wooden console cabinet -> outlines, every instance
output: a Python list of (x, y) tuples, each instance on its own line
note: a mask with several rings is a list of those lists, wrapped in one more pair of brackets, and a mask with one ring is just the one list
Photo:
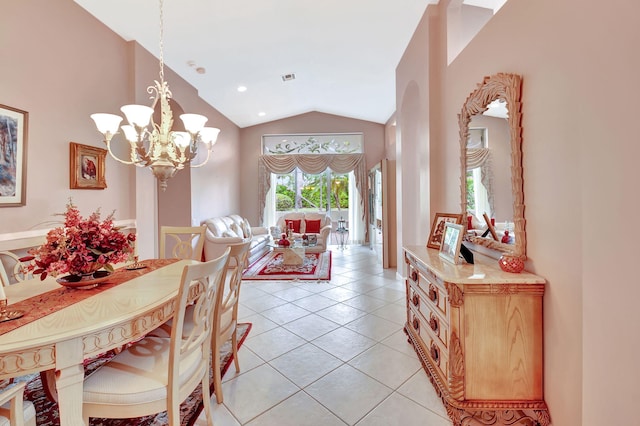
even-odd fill
[(436, 390), (441, 398), (454, 425), (550, 425), (550, 417), (543, 395), (543, 299), (545, 279), (529, 273), (511, 274), (499, 269), (497, 262), (455, 265), (440, 259), (436, 250), (418, 246), (405, 247), (407, 320), (405, 330)]

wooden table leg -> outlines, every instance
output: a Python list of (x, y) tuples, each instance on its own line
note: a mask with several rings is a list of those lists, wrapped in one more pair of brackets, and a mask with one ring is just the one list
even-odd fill
[(85, 426), (82, 415), (83, 383), (84, 379), (83, 352), (82, 339), (78, 338), (62, 342), (56, 344), (56, 364), (55, 381), (58, 398), (59, 411), (60, 417), (60, 424), (67, 426)]

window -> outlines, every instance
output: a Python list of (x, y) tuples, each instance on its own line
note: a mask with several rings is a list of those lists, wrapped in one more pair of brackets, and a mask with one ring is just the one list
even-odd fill
[[(467, 170), (467, 176), (466, 180), (467, 188), (467, 210), (478, 218), (481, 218), (485, 212), (491, 217), (493, 213), (490, 205), (488, 191), (483, 183), (483, 175), (482, 166)], [(469, 128), (469, 138), (467, 142), (467, 149), (488, 148), (487, 139), (487, 128)]]

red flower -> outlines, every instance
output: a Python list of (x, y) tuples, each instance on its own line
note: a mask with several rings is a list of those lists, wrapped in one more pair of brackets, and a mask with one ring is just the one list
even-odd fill
[(75, 205), (70, 201), (67, 205), (67, 210), (64, 214), (64, 226), (50, 230), (47, 235), (46, 241), (42, 246), (29, 250), (29, 254), (35, 257), (33, 263), (28, 267), (35, 275), (40, 274), (42, 280), (49, 274), (55, 276), (62, 274), (80, 275), (94, 272), (102, 268), (113, 271), (112, 264), (123, 262), (130, 258), (134, 251), (135, 234), (124, 234), (113, 223), (113, 212), (101, 223), (99, 210), (91, 214), (88, 219), (83, 219)]

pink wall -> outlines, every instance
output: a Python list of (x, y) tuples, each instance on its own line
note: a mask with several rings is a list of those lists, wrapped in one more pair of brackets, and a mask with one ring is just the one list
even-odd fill
[[(430, 82), (432, 78), (431, 59), (439, 53), (438, 49), (429, 49), (433, 28), (429, 23), (434, 21), (435, 8), (429, 7), (419, 24), (396, 70), (396, 135), (395, 140), (396, 180), (397, 248), (397, 259), (403, 259), (402, 246), (407, 245), (425, 244), (432, 217), (430, 213), (432, 197), (436, 194), (430, 189), (434, 160), (438, 154), (434, 149), (430, 132), (431, 115)], [(403, 262), (398, 262), (399, 272), (403, 273)], [(436, 187), (442, 186), (440, 181)]]
[(258, 211), (258, 160), (261, 153), (262, 136), (266, 134), (326, 133), (335, 133), (362, 132), (364, 137), (365, 154), (368, 170), (384, 158), (384, 125), (371, 122), (316, 112), (312, 112), (297, 116), (241, 129), (240, 133), (242, 161), (240, 167), (241, 172), (240, 177), (242, 190), (241, 197), (241, 214), (247, 217), (254, 226), (259, 224)]
[(69, 142), (75, 142), (103, 148), (102, 139), (88, 115), (93, 112), (114, 111), (128, 100), (130, 86), (121, 83), (128, 81), (128, 47), (123, 40), (101, 25), (90, 15), (71, 1), (51, 2), (27, 0), (18, 2), (3, 2), (0, 18), (0, 88), (0, 102), (29, 112), (26, 207), (0, 207), (0, 233), (26, 230), (43, 222), (59, 219), (51, 215), (63, 211), (69, 197), (85, 215), (101, 206), (104, 215), (114, 210), (117, 219), (135, 219), (134, 194), (130, 182), (134, 175), (132, 168), (118, 164), (109, 158), (106, 163), (106, 179), (108, 188), (104, 190), (69, 190)]
[[(633, 325), (640, 323), (640, 310), (636, 309), (640, 291), (635, 271), (630, 271), (636, 256), (634, 225), (629, 223), (630, 213), (639, 210), (634, 165), (640, 153), (640, 144), (634, 143), (636, 106), (635, 83), (640, 67), (640, 55), (635, 47), (640, 40), (636, 19), (640, 6), (632, 1), (614, 0), (605, 4), (593, 1), (509, 0), (449, 67), (443, 62), (442, 93), (429, 96), (428, 103), (442, 108), (442, 121), (430, 123), (443, 137), (435, 139), (422, 134), (415, 143), (443, 150), (444, 169), (431, 168), (430, 177), (444, 194), (432, 196), (434, 210), (459, 211), (459, 149), (457, 115), (466, 97), (486, 75), (509, 71), (523, 75), (524, 178), (529, 261), (526, 268), (546, 278), (544, 329), (545, 398), (549, 406), (553, 424), (593, 426), (627, 424), (635, 417), (634, 403), (639, 398), (637, 359), (640, 337)], [(404, 123), (403, 99), (407, 91), (423, 93), (429, 89), (423, 75), (406, 71), (424, 61), (424, 53), (439, 43), (436, 38), (414, 37), (397, 71), (398, 123)], [(414, 188), (403, 188), (403, 210), (413, 209), (426, 218), (430, 213), (409, 196)], [(428, 13), (437, 17), (437, 25), (446, 25), (445, 7), (430, 6)], [(422, 104), (416, 127), (430, 126)], [(419, 178), (420, 173), (403, 168), (401, 175)], [(428, 22), (424, 19), (416, 33), (426, 34)], [(631, 232), (614, 232), (610, 226), (614, 223)], [(406, 143), (400, 126), (398, 140)]]

